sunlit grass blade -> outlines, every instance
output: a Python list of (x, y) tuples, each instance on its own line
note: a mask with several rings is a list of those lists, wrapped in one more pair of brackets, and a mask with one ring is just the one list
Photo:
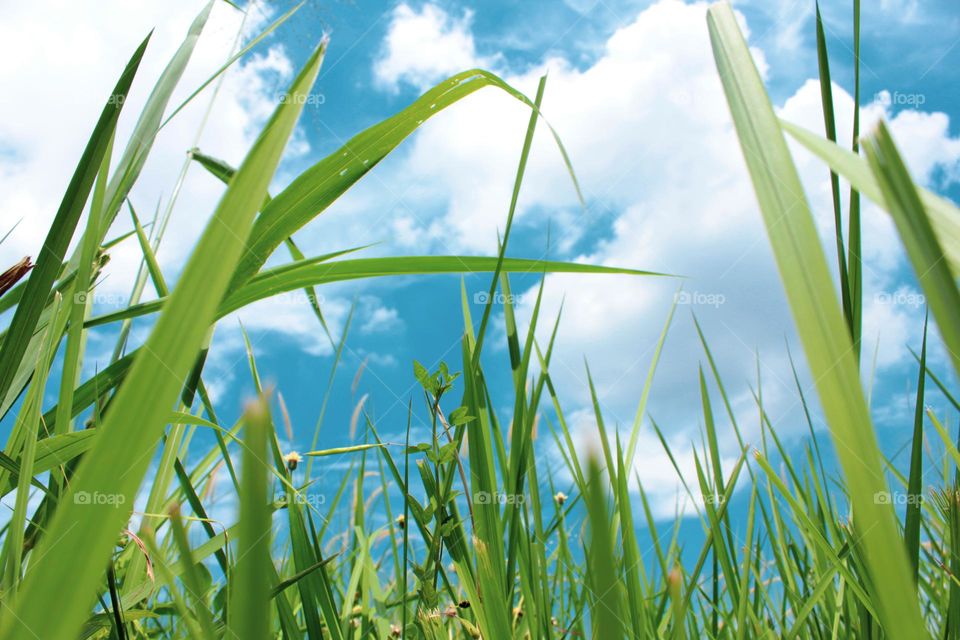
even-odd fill
[[(882, 190), (866, 159), (825, 139), (818, 136), (799, 126), (782, 121), (783, 130), (827, 164), (836, 172), (850, 182), (857, 191), (885, 209), (888, 205)], [(921, 187), (916, 187), (918, 195), (926, 210), (930, 224), (941, 246), (953, 274), (960, 275), (960, 210), (952, 202)]]
[[(400, 276), (494, 272), (499, 258), (468, 256), (397, 256), (392, 257), (338, 260), (330, 262), (307, 259), (304, 264), (296, 263), (281, 266), (260, 273), (225, 300), (218, 311), (218, 318), (256, 302), (280, 294), (318, 285), (357, 279)], [(502, 267), (503, 272), (520, 273), (565, 273), (658, 276), (663, 274), (633, 269), (599, 266), (579, 263), (505, 258)], [(165, 307), (166, 298), (132, 306), (120, 311), (91, 318), (85, 325), (90, 327), (153, 313)]]
[(779, 124), (730, 6), (723, 4), (710, 8), (708, 19), (714, 55), (787, 296), (847, 482), (850, 497), (876, 594), (881, 621), (887, 633), (896, 637), (921, 637), (924, 628), (915, 595), (906, 595), (898, 585), (909, 584), (910, 570), (892, 507), (877, 500), (876, 496), (887, 491), (878, 444), (866, 405), (849, 334), (843, 318), (816, 229)]

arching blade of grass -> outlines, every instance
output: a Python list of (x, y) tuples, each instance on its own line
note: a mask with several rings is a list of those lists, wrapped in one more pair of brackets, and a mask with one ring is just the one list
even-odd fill
[[(527, 105), (534, 107), (531, 101), (498, 77), (486, 71), (474, 69), (457, 74), (435, 86), (402, 111), (353, 137), (339, 149), (303, 173), (267, 204), (258, 218), (233, 283), (235, 288), (254, 275), (282, 242), (322, 212), (428, 119), (463, 98), (485, 87), (497, 87)], [(579, 189), (569, 160), (557, 134), (553, 133), (579, 195)]]
[[(797, 125), (782, 121), (782, 128), (802, 145), (825, 162), (835, 171), (849, 181), (854, 188), (886, 210), (888, 205), (881, 189), (866, 159), (825, 139), (820, 137)], [(960, 275), (960, 210), (951, 202), (921, 187), (915, 187), (929, 218), (929, 222), (941, 246), (953, 274)]]
[[(162, 127), (161, 120), (174, 90), (178, 84), (206, 23), (215, 0), (211, 0), (201, 11), (191, 26), (184, 41), (171, 59), (150, 95), (111, 183), (111, 191), (107, 209), (104, 214), (107, 225), (111, 224), (140, 174), (154, 142)], [(158, 249), (172, 211), (178, 197), (189, 161), (185, 160), (174, 188), (168, 199), (165, 212), (161, 215), (159, 200), (154, 220), (156, 226), (152, 229), (154, 248)], [(142, 262), (136, 274), (130, 296), (130, 302), (139, 302), (146, 283), (145, 266)], [(129, 322), (121, 326), (110, 361), (118, 360), (125, 350), (131, 327)], [(209, 111), (202, 120), (197, 135), (201, 132), (209, 115)], [(180, 108), (190, 102), (194, 96), (190, 96)], [(214, 105), (211, 100), (209, 109)]]
[(960, 375), (960, 292), (944, 256), (944, 251), (933, 230), (926, 209), (886, 126), (881, 121), (876, 131), (863, 141), (867, 158), (882, 192), (886, 206), (893, 219), (919, 282), (923, 289), (956, 372)]
[[(233, 269), (239, 259), (258, 206), (264, 195), (302, 108), (301, 98), (307, 94), (317, 75), (326, 45), (321, 43), (289, 89), (292, 99), (280, 104), (255, 143), (224, 196), (186, 266), (170, 301), (133, 365), (129, 375), (111, 403), (101, 427), (97, 442), (84, 458), (41, 543), (26, 578), (13, 615), (5, 616), (0, 637), (11, 640), (29, 633), (45, 637), (67, 637), (80, 626), (116, 537), (126, 518), (126, 511), (109, 504), (79, 504), (73, 501), (79, 492), (97, 492), (115, 496), (114, 504), (122, 498), (123, 504), (132, 505), (168, 414), (210, 326)], [(58, 616), (49, 616), (48, 598), (69, 582), (74, 596), (64, 600)]]
[[(318, 263), (315, 258), (282, 266), (260, 273), (223, 302), (217, 316), (221, 317), (255, 302), (280, 294), (312, 286), (348, 280), (392, 276), (494, 272), (498, 263), (498, 258), (469, 256), (400, 256), (344, 260)], [(551, 273), (614, 274), (656, 276), (660, 273), (623, 268), (599, 266), (577, 263), (507, 258), (503, 262), (503, 272), (540, 274)], [(90, 327), (148, 314), (159, 310), (165, 306), (167, 300), (162, 298), (90, 319), (86, 325)]]
[(909, 567), (892, 506), (878, 503), (875, 496), (888, 491), (879, 449), (864, 397), (850, 338), (800, 180), (761, 80), (729, 4), (720, 4), (709, 9), (708, 22), (715, 59), (785, 289), (847, 483), (857, 528), (865, 553), (883, 627), (891, 637), (921, 637), (925, 634), (916, 597), (901, 587), (911, 582)]
[(72, 177), (25, 288), (0, 349), (0, 398), (4, 397), (9, 390), (47, 302), (51, 289), (61, 269), (61, 265), (113, 134), (124, 102), (149, 40), (149, 35), (134, 53), (109, 97)]

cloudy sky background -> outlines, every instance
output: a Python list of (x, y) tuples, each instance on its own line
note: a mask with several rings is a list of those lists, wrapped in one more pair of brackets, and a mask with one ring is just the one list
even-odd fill
[[(701, 438), (697, 367), (706, 360), (693, 328), (693, 313), (702, 324), (748, 441), (760, 434), (754, 395), (759, 368), (766, 410), (781, 436), (798, 443), (806, 431), (787, 355), (788, 343), (802, 370), (802, 357), (712, 60), (703, 2), (647, 1), (485, 2), (469, 9), (452, 2), (307, 2), (307, 6), (226, 75), (207, 120), (210, 88), (164, 128), (131, 199), (143, 217), (166, 207), (186, 154), (198, 135), (202, 151), (238, 164), (297, 68), (321, 35), (329, 31), (332, 41), (317, 86), (275, 181), (274, 192), (352, 135), (401, 108), (434, 83), (466, 67), (486, 67), (532, 96), (539, 76), (549, 74), (543, 112), (564, 139), (588, 205), (582, 210), (556, 147), (542, 126), (537, 132), (509, 254), (649, 269), (686, 278), (548, 276), (542, 316), (550, 325), (563, 301), (564, 311), (551, 372), (576, 435), (588, 441), (594, 430), (583, 359), (590, 363), (607, 424), (629, 428), (658, 336), (681, 283), (685, 293), (667, 341), (648, 409), (669, 439), (683, 468), (693, 471), (691, 444)], [(0, 266), (36, 253), (100, 108), (131, 52), (151, 27), (156, 29), (121, 122), (118, 140), (125, 141), (148, 92), (203, 3), (192, 0), (151, 3), (42, 0), (0, 6), (0, 236), (18, 224), (0, 248)], [(493, 254), (503, 226), (528, 114), (516, 100), (487, 88), (435, 117), (335, 205), (295, 236), (307, 256), (377, 242), (364, 255)], [(960, 15), (949, 1), (884, 0), (863, 6), (862, 129), (886, 118), (917, 180), (956, 200), (960, 161), (957, 61), (960, 57)], [(384, 434), (401, 433), (414, 384), (411, 361), (446, 362), (459, 371), (459, 277), (432, 277), (353, 283), (321, 289), (323, 309), (338, 336), (352, 302), (357, 309), (321, 441), (325, 447), (345, 444), (352, 409), (361, 396)], [(220, 323), (206, 374), (223, 415), (232, 417), (251, 390), (239, 320), (251, 336), (262, 374), (279, 388), (291, 413), (295, 447), (308, 448), (332, 360), (330, 346), (308, 306), (293, 296), (258, 304)], [(910, 437), (916, 372), (908, 346), (918, 350), (924, 312), (891, 223), (870, 203), (864, 211), (864, 366), (882, 442), (892, 452)], [(811, 0), (735, 2), (778, 111), (787, 120), (822, 131)], [(291, 4), (254, 2), (246, 16), (218, 1), (172, 104), (178, 104), (226, 60), (240, 28), (250, 38)], [(168, 278), (173, 281), (223, 190), (217, 180), (191, 166), (158, 257)], [(840, 140), (850, 141), (853, 115), (850, 2), (826, 0), (823, 7), (833, 68)], [(673, 514), (679, 485), (649, 426), (644, 427), (637, 470), (661, 518)], [(134, 241), (116, 247), (99, 289), (98, 312), (118, 307), (129, 293), (140, 258)], [(794, 155), (832, 260), (832, 212), (826, 168), (797, 148)], [(505, 417), (513, 400), (499, 314), (486, 366)], [(116, 332), (102, 331), (90, 335), (87, 374), (108, 363)], [(530, 276), (512, 280), (521, 319), (529, 318), (539, 280)], [(730, 424), (722, 421), (724, 455), (736, 455)], [(488, 275), (466, 275), (470, 293), (487, 289)], [(134, 343), (147, 335), (149, 318), (134, 324)], [(942, 352), (933, 348), (932, 365), (946, 376)], [(114, 233), (131, 228), (122, 214)]]

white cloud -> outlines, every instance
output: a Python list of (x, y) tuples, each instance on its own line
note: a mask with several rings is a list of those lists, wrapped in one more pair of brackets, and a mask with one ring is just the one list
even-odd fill
[(383, 86), (395, 89), (403, 82), (422, 89), (451, 74), (477, 66), (490, 66), (491, 59), (484, 59), (477, 55), (470, 25), (472, 13), (468, 10), (459, 18), (451, 16), (434, 4), (424, 4), (418, 12), (408, 4), (404, 3), (395, 7), (381, 53), (374, 66), (375, 79)]
[(395, 331), (404, 325), (396, 309), (384, 307), (377, 307), (369, 313), (368, 317), (361, 327), (361, 332), (366, 333), (378, 333)]

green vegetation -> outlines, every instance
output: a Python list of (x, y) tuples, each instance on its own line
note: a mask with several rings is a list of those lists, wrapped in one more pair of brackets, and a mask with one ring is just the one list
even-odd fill
[[(154, 88), (125, 150), (109, 174), (118, 118), (148, 41), (137, 49), (107, 100), (33, 269), (23, 262), (0, 276), (0, 311), (13, 311), (0, 348), (0, 417), (9, 415), (12, 429), (0, 460), (0, 490), (17, 495), (0, 553), (0, 638), (474, 638), (663, 637), (960, 638), (960, 454), (940, 416), (924, 410), (924, 386), (932, 384), (960, 411), (948, 372), (928, 371), (926, 331), (918, 362), (918, 391), (909, 470), (898, 470), (881, 454), (860, 379), (861, 298), (860, 193), (890, 213), (931, 308), (932, 319), (960, 375), (959, 210), (914, 183), (884, 125), (847, 148), (837, 144), (826, 45), (818, 11), (817, 39), (825, 115), (825, 138), (777, 119), (730, 8), (722, 3), (707, 17), (716, 63), (842, 475), (828, 474), (815, 436), (798, 453), (785, 450), (756, 396), (765, 432), (757, 449), (745, 443), (705, 336), (699, 333), (708, 367), (699, 377), (705, 438), (686, 488), (696, 499), (703, 537), (698, 549), (682, 545), (679, 523), (656, 523), (643, 488), (633, 474), (640, 428), (672, 312), (667, 319), (629, 430), (607, 428), (591, 379), (597, 450), (577, 450), (549, 371), (560, 318), (542, 320), (538, 296), (525, 336), (517, 323), (509, 294), (502, 297), (514, 397), (493, 397), (481, 362), (497, 290), (510, 294), (510, 272), (658, 275), (638, 270), (506, 257), (512, 224), (546, 84), (530, 100), (489, 72), (469, 70), (440, 83), (399, 113), (362, 132), (272, 196), (267, 190), (324, 59), (326, 41), (319, 42), (246, 157), (236, 170), (196, 149), (191, 158), (226, 184), (223, 196), (176, 283), (167, 284), (154, 255), (161, 233), (148, 238), (128, 197), (161, 127), (181, 109), (168, 104), (211, 9), (200, 14)], [(248, 344), (250, 374), (259, 392), (236, 425), (220, 422), (203, 380), (212, 325), (226, 314), (279, 293), (305, 290), (321, 330), (330, 334), (314, 289), (322, 284), (353, 279), (466, 271), (492, 273), (487, 303), (476, 322), (463, 286), (460, 364), (412, 368), (433, 433), (426, 442), (387, 442), (359, 407), (354, 415), (365, 440), (349, 447), (305, 452), (306, 462), (280, 449), (273, 390), (262, 388), (255, 358)], [(307, 258), (291, 239), (429, 118), (485, 86), (504, 91), (531, 110), (498, 256), (346, 257), (358, 248)], [(833, 192), (838, 272), (832, 275), (787, 146), (785, 133), (821, 158)], [(93, 318), (91, 293), (110, 247), (136, 238), (145, 260), (134, 299), (120, 311)], [(108, 323), (123, 327), (112, 363), (79, 385), (86, 331)], [(332, 500), (319, 506), (310, 500), (311, 471), (335, 455), (353, 462)], [(240, 507), (235, 521), (226, 525), (210, 520), (204, 502), (215, 474), (226, 475)], [(924, 424), (930, 424), (950, 457), (936, 492), (923, 492)], [(560, 487), (534, 453), (537, 429), (561, 456), (572, 486)], [(145, 343), (124, 356), (131, 319), (152, 314), (157, 319)], [(741, 452), (733, 465), (721, 463), (718, 431), (734, 433)], [(134, 234), (107, 240), (112, 224), (125, 208), (136, 222)], [(136, 497), (146, 501), (137, 531), (126, 529)], [(744, 518), (733, 519), (728, 506), (735, 491), (745, 496)], [(327, 529), (336, 510), (351, 514), (347, 530)], [(797, 380), (797, 393), (813, 433), (812, 403)], [(264, 266), (282, 244), (293, 260), (280, 266)], [(902, 521), (890, 502), (894, 493), (911, 498)], [(841, 178), (853, 189), (843, 229)], [(159, 295), (153, 303), (139, 301), (147, 280)], [(859, 2), (854, 2), (855, 48), (859, 52)], [(335, 351), (335, 370), (348, 334), (345, 328)], [(534, 338), (538, 325), (548, 325), (546, 344)], [(385, 525), (370, 521), (371, 509), (387, 515)], [(552, 132), (575, 185), (572, 163)], [(513, 404), (508, 423), (497, 409)], [(672, 461), (666, 438), (653, 426)]]

